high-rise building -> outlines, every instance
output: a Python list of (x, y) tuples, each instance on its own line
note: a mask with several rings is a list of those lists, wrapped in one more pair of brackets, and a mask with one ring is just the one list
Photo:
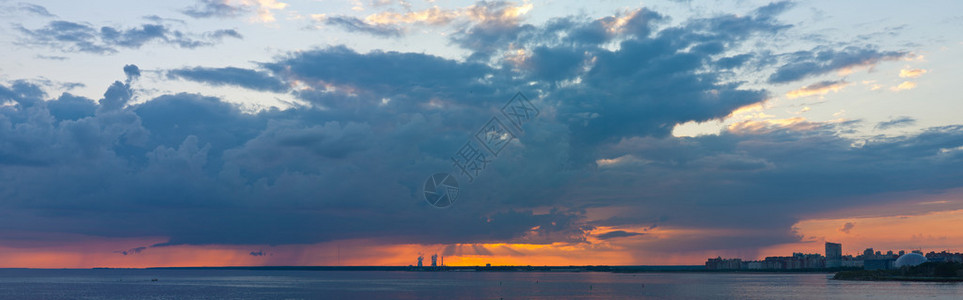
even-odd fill
[(864, 250), (863, 255), (864, 256), (863, 259), (870, 259), (874, 258), (874, 249), (872, 248), (868, 248)]
[(418, 268), (423, 267), (423, 259), (424, 257), (420, 255), (419, 256), (417, 259), (417, 266), (420, 267)]
[(431, 267), (437, 267), (438, 254), (433, 254), (431, 257)]
[(837, 243), (826, 242), (825, 245), (826, 267), (829, 268), (836, 268), (841, 267), (842, 263), (842, 249), (841, 244)]

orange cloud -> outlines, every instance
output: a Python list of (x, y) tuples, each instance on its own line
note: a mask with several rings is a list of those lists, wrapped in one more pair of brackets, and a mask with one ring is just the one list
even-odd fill
[(791, 91), (786, 94), (787, 98), (791, 99), (817, 95), (822, 96), (827, 94), (830, 92), (837, 92), (850, 84), (845, 81), (823, 81), (806, 86), (796, 90)]
[(398, 24), (425, 23), (434, 25), (441, 24), (447, 24), (462, 13), (457, 11), (447, 10), (443, 10), (436, 6), (420, 11), (411, 11), (404, 13), (388, 12), (384, 12), (370, 15), (365, 18), (365, 21), (371, 24), (385, 25), (386, 24)]
[(927, 72), (929, 72), (927, 70), (923, 69), (901, 69), (899, 75), (899, 77), (904, 78), (916, 78), (921, 76)]
[(731, 124), (727, 128), (728, 131), (736, 134), (761, 134), (771, 132), (775, 130), (786, 129), (801, 131), (811, 130), (822, 126), (822, 124), (811, 122), (802, 117), (792, 117), (794, 118), (781, 119), (759, 120), (748, 120)]
[(893, 87), (890, 88), (890, 90), (895, 92), (898, 91), (906, 90), (910, 90), (916, 87), (917, 85), (915, 82), (905, 81), (903, 82), (897, 86)]

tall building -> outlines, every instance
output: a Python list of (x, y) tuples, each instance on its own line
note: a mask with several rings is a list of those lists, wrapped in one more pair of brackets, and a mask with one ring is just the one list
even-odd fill
[(842, 249), (841, 244), (837, 243), (826, 242), (825, 245), (826, 267), (829, 268), (836, 268), (841, 267), (842, 263)]
[(437, 267), (438, 254), (433, 254), (431, 257), (431, 267)]
[(419, 256), (417, 259), (417, 266), (420, 267), (418, 268), (423, 267), (423, 261), (424, 257), (420, 255)]

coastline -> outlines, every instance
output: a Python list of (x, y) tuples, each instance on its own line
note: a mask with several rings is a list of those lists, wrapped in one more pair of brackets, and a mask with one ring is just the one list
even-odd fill
[(929, 282), (963, 282), (963, 265), (955, 262), (928, 262), (913, 266), (906, 266), (898, 269), (880, 270), (864, 270), (842, 271), (835, 274), (832, 279), (837, 280), (860, 281), (906, 281)]

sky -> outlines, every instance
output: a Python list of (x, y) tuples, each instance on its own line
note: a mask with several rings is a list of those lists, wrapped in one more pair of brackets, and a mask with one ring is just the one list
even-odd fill
[[(293, 0), (35, 1), (0, 0), (0, 182), (0, 267), (54, 268), (277, 265), (413, 265), (418, 256), (443, 255), (447, 265), (695, 265), (717, 256), (756, 259), (795, 252), (822, 253), (824, 241), (843, 243), (843, 254), (856, 254), (869, 247), (884, 250), (963, 251), (963, 104), (957, 83), (963, 76), (963, 5), (957, 1), (596, 1)], [(449, 174), (459, 185), (446, 196), (456, 201), (440, 209), (426, 202), (426, 183), (436, 174)], [(476, 168), (460, 169), (470, 160)]]

